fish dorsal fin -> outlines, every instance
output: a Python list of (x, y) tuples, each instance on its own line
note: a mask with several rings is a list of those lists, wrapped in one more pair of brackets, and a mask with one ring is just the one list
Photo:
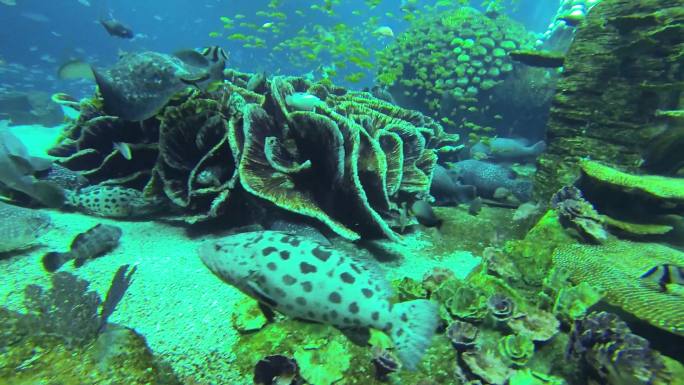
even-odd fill
[(97, 230), (102, 227), (102, 224), (97, 224), (97, 225), (90, 229), (84, 232), (78, 234), (73, 240), (70, 246), (70, 250), (72, 250), (76, 247), (81, 244), (87, 239), (86, 237), (91, 233), (95, 231), (99, 231)]

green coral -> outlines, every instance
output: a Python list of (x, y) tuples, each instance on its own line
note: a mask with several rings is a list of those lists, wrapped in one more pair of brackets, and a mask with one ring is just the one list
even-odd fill
[(518, 367), (525, 366), (530, 359), (534, 354), (534, 344), (532, 340), (522, 335), (508, 335), (500, 338), (498, 345), (499, 353), (514, 366)]

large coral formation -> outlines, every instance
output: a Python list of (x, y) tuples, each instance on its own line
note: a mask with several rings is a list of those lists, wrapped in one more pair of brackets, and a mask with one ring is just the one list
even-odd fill
[[(590, 156), (595, 160), (608, 162), (628, 171), (636, 171), (640, 166), (651, 167), (648, 157), (644, 152), (644, 144), (670, 132), (671, 123), (659, 121), (658, 110), (679, 108), (684, 74), (681, 67), (682, 47), (684, 40), (684, 14), (680, 0), (652, 0), (646, 1), (606, 0), (595, 6), (579, 28), (566, 57), (564, 68), (553, 103), (548, 128), (549, 149), (539, 160), (539, 171), (536, 177), (538, 194), (546, 199), (562, 185), (571, 184), (578, 174), (577, 159)], [(666, 168), (657, 168), (653, 164), (654, 172), (668, 172)], [(670, 151), (680, 152), (675, 148), (668, 147)], [(660, 158), (665, 155), (655, 150)]]
[[(445, 133), (439, 124), (417, 112), (406, 110), (362, 92), (348, 91), (326, 82), (312, 83), (302, 78), (278, 76), (265, 80), (259, 94), (247, 88), (251, 75), (231, 72), (228, 82), (210, 91), (185, 91), (173, 98), (156, 118), (134, 123), (106, 115), (101, 110), (98, 99), (85, 103), (80, 119), (66, 130), (64, 140), (52, 150), (65, 166), (80, 171), (95, 183), (113, 184), (144, 189), (147, 195), (165, 197), (183, 210), (182, 218), (191, 223), (221, 216), (238, 188), (269, 202), (282, 209), (319, 220), (339, 235), (349, 239), (378, 236), (399, 239), (391, 227), (400, 218), (399, 202), (427, 197), (438, 155), (458, 150), (458, 136)], [(126, 160), (112, 143), (129, 143), (134, 161)], [(291, 101), (298, 98), (318, 101), (304, 111)]]
[[(395, 99), (400, 105), (409, 106), (441, 119), (452, 129), (479, 135), (490, 133), (494, 130), (492, 126), (502, 126), (503, 120), (501, 116), (494, 118), (499, 112), (490, 110), (490, 100), (495, 90), (515, 68), (507, 55), (511, 50), (533, 47), (533, 39), (522, 26), (503, 15), (492, 14), (488, 17), (473, 8), (459, 7), (437, 14), (426, 14), (415, 20), (408, 30), (382, 54), (377, 78), (379, 82), (388, 86)], [(513, 111), (511, 104), (516, 104), (517, 112), (532, 107), (524, 104), (528, 99), (518, 103), (518, 98), (507, 94), (506, 102)]]
[(661, 264), (672, 264), (676, 266), (684, 266), (684, 253), (668, 247), (656, 244), (645, 244), (626, 241), (613, 240), (601, 246), (579, 245), (566, 245), (557, 248), (553, 254), (553, 261), (559, 267), (568, 271), (572, 281), (578, 283), (585, 282), (595, 287), (603, 292), (605, 300), (660, 328), (684, 336), (684, 308), (681, 293), (664, 291), (656, 284), (640, 278), (652, 268)]

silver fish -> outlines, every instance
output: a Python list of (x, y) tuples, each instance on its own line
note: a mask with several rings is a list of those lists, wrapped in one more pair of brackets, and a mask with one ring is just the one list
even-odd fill
[(438, 308), (436, 304), (427, 300), (417, 300), (395, 304), (391, 304), (392, 291), (379, 270), (340, 252), (310, 239), (273, 231), (260, 231), (238, 234), (205, 243), (199, 248), (199, 256), (207, 267), (224, 281), (236, 287), (246, 294), (289, 316), (321, 322), (342, 328), (359, 327), (371, 327), (386, 332), (394, 342), (398, 355), (407, 369), (415, 369), (430, 342), (438, 323)]

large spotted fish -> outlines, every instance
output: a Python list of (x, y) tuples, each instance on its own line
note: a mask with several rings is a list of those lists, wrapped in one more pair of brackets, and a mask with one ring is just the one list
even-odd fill
[(340, 252), (309, 239), (274, 231), (261, 231), (237, 234), (205, 243), (199, 248), (199, 255), (206, 266), (223, 280), (263, 303), (289, 316), (331, 324), (340, 328), (369, 327), (385, 331), (393, 340), (399, 356), (407, 370), (415, 369), (431, 340), (438, 323), (437, 305), (427, 300), (418, 300), (395, 304), (389, 302), (393, 292), (378, 270)]
[(142, 192), (137, 190), (118, 186), (100, 185), (92, 185), (73, 192), (68, 191), (66, 198), (66, 205), (80, 210), (92, 215), (117, 218), (138, 217), (143, 217), (157, 212), (163, 208), (160, 202), (154, 199), (149, 199), (144, 197)]

